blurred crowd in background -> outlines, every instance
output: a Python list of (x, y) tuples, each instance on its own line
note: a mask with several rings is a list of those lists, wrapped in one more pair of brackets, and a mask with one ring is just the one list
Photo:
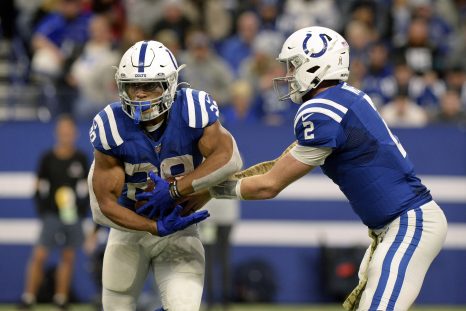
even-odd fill
[(137, 41), (154, 39), (164, 43), (187, 68), (181, 71), (181, 81), (186, 81), (194, 88), (208, 91), (217, 102), (225, 125), (253, 123), (281, 125), (293, 118), (298, 106), (290, 102), (278, 101), (272, 85), (272, 78), (285, 75), (285, 67), (276, 60), (284, 39), (298, 28), (316, 25), (328, 27), (340, 32), (350, 44), (350, 77), (348, 82), (368, 93), (389, 125), (396, 127), (422, 127), (432, 123), (448, 123), (466, 126), (466, 0), (204, 0), (0, 0), (0, 120), (12, 120), (37, 119), (46, 121), (62, 113), (71, 113), (78, 119), (90, 122), (96, 113), (111, 102), (119, 100), (114, 78), (115, 69), (123, 52)]

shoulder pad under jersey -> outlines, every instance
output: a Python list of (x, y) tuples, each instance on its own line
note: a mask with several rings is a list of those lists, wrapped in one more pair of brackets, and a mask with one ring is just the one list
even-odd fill
[(343, 119), (348, 110), (347, 108), (331, 100), (321, 98), (317, 98), (308, 101), (301, 106), (296, 115), (294, 121), (294, 132), (297, 140), (300, 145), (318, 147), (328, 147), (333, 148), (337, 147), (337, 138), (341, 125)]
[(120, 133), (124, 128), (124, 123), (127, 117), (122, 110), (120, 103), (114, 103), (107, 106), (95, 116), (89, 133), (91, 142), (95, 149), (105, 153), (109, 153), (109, 151), (123, 144), (123, 140)]
[(204, 128), (212, 124), (218, 120), (219, 114), (219, 110), (217, 104), (208, 93), (188, 88), (184, 88), (178, 91), (177, 98), (180, 102), (181, 106), (181, 113), (182, 117), (188, 126), (192, 128)]

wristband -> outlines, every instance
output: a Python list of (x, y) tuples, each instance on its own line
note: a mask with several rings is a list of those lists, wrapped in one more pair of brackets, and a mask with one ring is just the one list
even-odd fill
[(177, 179), (169, 184), (169, 193), (172, 199), (176, 200), (181, 198), (182, 196), (179, 191), (177, 187)]

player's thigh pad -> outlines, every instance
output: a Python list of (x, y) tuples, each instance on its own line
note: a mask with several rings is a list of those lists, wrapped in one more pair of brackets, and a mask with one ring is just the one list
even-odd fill
[(430, 202), (420, 207), (409, 211), (398, 218), (381, 230), (380, 243), (374, 253), (367, 271), (368, 282), (360, 300), (358, 310), (395, 310), (400, 311), (407, 310), (414, 302), (420, 291), (426, 273), (430, 265), (439, 252), (446, 238), (447, 224), (444, 214), (435, 202)]
[(167, 245), (163, 252), (153, 260), (154, 273), (156, 282), (159, 288), (164, 309), (172, 311), (198, 311), (200, 307), (203, 288), (205, 261), (204, 249), (198, 236), (195, 226), (192, 226), (174, 235), (169, 236), (169, 240)]
[(143, 286), (149, 268), (150, 260), (145, 254), (143, 249), (139, 243), (142, 233), (123, 232), (115, 229), (111, 229), (105, 252), (103, 264), (102, 280), (104, 288), (117, 293), (124, 293), (133, 295), (137, 295)]

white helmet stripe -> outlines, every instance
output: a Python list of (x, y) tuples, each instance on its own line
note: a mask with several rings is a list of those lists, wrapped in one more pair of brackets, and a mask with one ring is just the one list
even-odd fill
[(115, 118), (113, 111), (109, 105), (103, 110), (106, 112), (109, 121), (112, 137), (114, 140), (117, 146), (121, 145), (123, 142), (118, 130)]
[(196, 118), (195, 107), (192, 92), (193, 91), (191, 88), (187, 88), (186, 91), (186, 95), (188, 107), (188, 112), (189, 126), (193, 128), (196, 126)]

